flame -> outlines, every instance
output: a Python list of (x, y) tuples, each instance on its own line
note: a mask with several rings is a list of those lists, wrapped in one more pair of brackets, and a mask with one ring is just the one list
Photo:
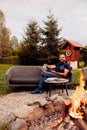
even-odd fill
[(74, 94), (70, 97), (72, 100), (71, 107), (69, 109), (69, 115), (74, 118), (83, 118), (83, 112), (81, 112), (82, 108), (83, 106), (84, 108), (84, 104), (81, 104), (82, 101), (84, 97), (85, 91), (84, 89), (85, 83), (83, 76), (83, 74), (81, 70), (80, 71), (80, 81), (79, 86), (76, 87), (76, 90)]

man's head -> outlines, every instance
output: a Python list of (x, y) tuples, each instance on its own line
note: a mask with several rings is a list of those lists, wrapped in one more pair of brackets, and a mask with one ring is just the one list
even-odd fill
[(66, 60), (66, 56), (64, 54), (60, 54), (59, 59), (60, 62), (65, 62)]

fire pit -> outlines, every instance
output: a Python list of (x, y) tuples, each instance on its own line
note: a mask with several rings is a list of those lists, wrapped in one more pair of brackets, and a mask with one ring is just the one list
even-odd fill
[[(84, 81), (82, 72), (79, 73), (81, 73), (80, 82), (79, 86), (76, 87), (76, 90), (70, 98), (63, 100), (63, 98), (58, 96), (59, 95), (53, 97), (49, 97), (45, 100), (40, 100), (39, 105), (38, 102), (34, 103), (33, 106), (29, 106), (23, 108), (23, 114), (22, 115), (21, 109), (20, 109), (14, 113), (16, 113), (15, 116), (16, 117), (14, 121), (10, 126), (14, 125), (16, 121), (16, 124), (18, 124), (18, 121), (19, 120), (19, 123), (21, 119), (25, 119), (25, 123), (26, 127), (25, 130), (27, 129), (32, 130), (87, 130), (87, 100), (84, 95), (85, 95), (86, 91), (84, 89), (85, 82)], [(30, 109), (31, 107), (33, 111), (29, 111)], [(24, 112), (25, 109), (24, 108), (26, 108), (27, 111)], [(21, 118), (20, 119), (17, 120), (17, 117)], [(13, 130), (12, 127), (11, 128), (11, 130)], [(20, 113), (21, 111), (21, 114), (18, 113)], [(36, 117), (38, 116), (39, 118)], [(30, 119), (31, 117), (31, 121)], [(18, 130), (17, 128), (16, 130)]]
[[(41, 129), (42, 128), (47, 125), (48, 125), (48, 127), (46, 128), (51, 128), (53, 130), (66, 130), (64, 129), (71, 130), (87, 130), (87, 100), (84, 96), (85, 92), (84, 88), (85, 84), (83, 77), (82, 71), (80, 71), (80, 82), (79, 86), (76, 87), (76, 91), (75, 92), (70, 98), (70, 99), (65, 100), (66, 107), (65, 114), (62, 115), (61, 112), (55, 112), (50, 115), (48, 115), (48, 116), (41, 119), (42, 120), (41, 127), (42, 125)], [(49, 126), (50, 123), (50, 126), (53, 126), (51, 127), (49, 127)], [(47, 122), (46, 120), (47, 118)]]

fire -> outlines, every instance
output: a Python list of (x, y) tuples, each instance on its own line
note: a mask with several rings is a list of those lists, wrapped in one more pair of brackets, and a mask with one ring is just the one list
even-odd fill
[(82, 101), (84, 97), (85, 91), (84, 89), (85, 83), (83, 76), (83, 74), (81, 70), (80, 71), (80, 81), (79, 86), (76, 87), (76, 90), (74, 94), (70, 97), (72, 101), (71, 106), (69, 109), (69, 115), (74, 118), (83, 118), (83, 112), (81, 111), (84, 106), (84, 104), (82, 104)]

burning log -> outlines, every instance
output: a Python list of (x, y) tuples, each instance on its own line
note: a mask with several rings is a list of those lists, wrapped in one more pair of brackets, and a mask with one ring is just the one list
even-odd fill
[(84, 108), (82, 111), (84, 112), (83, 118), (87, 123), (87, 108)]
[(71, 107), (72, 101), (71, 99), (67, 99), (66, 101), (65, 99), (65, 104), (68, 106), (66, 108), (68, 109), (65, 111), (65, 119), (68, 114), (70, 117), (71, 121), (72, 120), (76, 127), (80, 129), (81, 130), (87, 130), (87, 106), (86, 108), (87, 102), (87, 98), (86, 100), (82, 100), (84, 101), (80, 103), (83, 105), (85, 104), (84, 108), (83, 106), (81, 112), (83, 112), (83, 116), (82, 119), (77, 117), (78, 118), (75, 118), (69, 115), (69, 112), (70, 111), (66, 111), (70, 109), (68, 108)]
[(73, 121), (77, 127), (81, 130), (87, 130), (87, 123), (82, 119), (73, 119)]

